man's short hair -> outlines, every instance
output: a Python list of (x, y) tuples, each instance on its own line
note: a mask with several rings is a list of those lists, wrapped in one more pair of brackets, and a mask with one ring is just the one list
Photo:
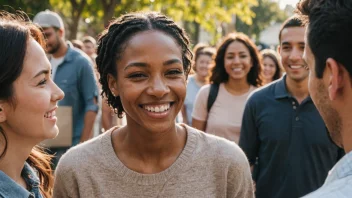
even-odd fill
[(293, 15), (284, 22), (283, 23), (280, 29), (279, 34), (279, 40), (281, 45), (281, 36), (282, 32), (285, 28), (294, 27), (303, 27), (305, 26), (302, 19), (297, 15)]
[(344, 66), (351, 76), (352, 74), (352, 60), (351, 56), (352, 38), (352, 0), (302, 0), (297, 7), (297, 11), (304, 19), (308, 19), (307, 42), (315, 58), (315, 70), (317, 78), (322, 78), (325, 68), (327, 59), (332, 58)]
[(64, 29), (64, 25), (62, 20), (60, 16), (56, 13), (49, 10), (45, 10), (40, 12), (34, 17), (33, 22), (39, 25), (40, 27), (45, 28), (54, 27), (52, 28)]

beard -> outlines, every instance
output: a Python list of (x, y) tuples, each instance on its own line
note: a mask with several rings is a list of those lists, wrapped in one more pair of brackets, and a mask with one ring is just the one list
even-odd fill
[(315, 97), (317, 99), (315, 103), (317, 108), (323, 119), (325, 123), (328, 130), (329, 135), (332, 141), (338, 146), (342, 148), (343, 148), (342, 137), (341, 139), (342, 120), (339, 114), (331, 105), (329, 101), (329, 98), (324, 85), (322, 82), (318, 81), (318, 85)]
[(51, 47), (50, 51), (49, 49), (48, 52), (49, 54), (53, 54), (55, 53), (60, 49), (61, 45), (60, 38), (59, 40), (58, 36), (56, 36), (56, 43), (52, 45), (47, 45)]

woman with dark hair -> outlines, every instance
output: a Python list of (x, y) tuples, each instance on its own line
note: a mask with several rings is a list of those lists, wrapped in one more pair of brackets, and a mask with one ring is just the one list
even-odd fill
[(209, 83), (209, 79), (211, 72), (212, 66), (214, 65), (214, 61), (216, 50), (210, 47), (206, 47), (194, 54), (194, 61), (193, 68), (194, 74), (188, 77), (187, 90), (184, 105), (182, 109), (183, 123), (187, 124), (191, 126), (192, 124), (192, 113), (195, 99), (197, 94), (201, 87)]
[(95, 197), (229, 197), (237, 197), (242, 198), (253, 197), (253, 192), (250, 172), (246, 157), (236, 144), (201, 132), (183, 124), (175, 124), (175, 118), (182, 107), (186, 93), (186, 84), (187, 76), (190, 70), (192, 56), (187, 35), (175, 22), (160, 13), (149, 12), (147, 13), (133, 13), (124, 15), (112, 22), (99, 39), (97, 65), (101, 76), (102, 92), (119, 117), (126, 115), (127, 125), (119, 128), (115, 127), (95, 138), (71, 149), (62, 157), (57, 168), (54, 189), (54, 197), (82, 197), (86, 198)]
[(63, 98), (64, 94), (54, 83), (50, 77), (50, 64), (43, 50), (44, 39), (39, 29), (29, 22), (24, 22), (24, 14), (16, 16), (1, 11), (0, 16), (0, 116), (0, 197), (52, 197), (52, 191), (53, 181), (50, 163), (50, 156), (43, 152), (41, 148), (35, 145), (46, 139), (53, 138), (59, 133), (56, 124), (55, 110), (57, 107), (57, 102)]
[(263, 80), (263, 84), (267, 84), (278, 79), (282, 76), (283, 70), (283, 69), (279, 60), (279, 58), (277, 54), (274, 50), (269, 49), (261, 50), (263, 70), (262, 71)]
[[(249, 94), (257, 87), (261, 86), (262, 82), (261, 75), (261, 65), (260, 56), (255, 44), (251, 41), (249, 37), (242, 33), (233, 33), (226, 36), (218, 49), (215, 59), (215, 66), (212, 71), (212, 75), (210, 79), (212, 85), (204, 86), (199, 92), (196, 99), (192, 116), (193, 117), (192, 126), (207, 133), (216, 135), (238, 143), (241, 126), (242, 118), (246, 100)], [(212, 100), (212, 104), (208, 103)]]

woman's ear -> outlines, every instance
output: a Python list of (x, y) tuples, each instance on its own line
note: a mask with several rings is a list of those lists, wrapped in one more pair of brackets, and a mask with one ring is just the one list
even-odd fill
[(117, 81), (115, 77), (113, 75), (109, 74), (107, 76), (108, 85), (111, 93), (114, 97), (117, 97), (119, 95), (117, 85)]
[(6, 120), (5, 106), (4, 102), (0, 101), (0, 123), (7, 121)]
[(329, 90), (328, 88), (330, 100), (335, 100), (338, 96), (339, 98), (338, 94), (342, 92), (341, 91), (344, 85), (345, 81), (344, 76), (344, 72), (345, 72), (342, 68), (334, 59), (330, 58), (328, 58), (326, 62), (326, 68), (328, 69), (329, 73)]

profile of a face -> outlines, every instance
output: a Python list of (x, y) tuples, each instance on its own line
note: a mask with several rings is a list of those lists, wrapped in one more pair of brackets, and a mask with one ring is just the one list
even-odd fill
[(313, 54), (306, 39), (305, 48), (303, 58), (307, 65), (309, 69), (309, 76), (308, 87), (310, 95), (313, 101), (324, 121), (328, 129), (330, 137), (335, 144), (340, 147), (343, 147), (342, 143), (341, 130), (342, 125), (341, 118), (338, 112), (333, 107), (330, 100), (328, 90), (328, 85), (325, 84), (326, 80), (323, 78), (329, 78), (324, 74), (322, 79), (317, 78), (315, 70), (316, 65), (315, 64), (315, 59)]
[(108, 79), (109, 87), (112, 93), (119, 96), (126, 115), (128, 124), (138, 125), (148, 130), (156, 133), (165, 131), (175, 126), (175, 119), (184, 102), (186, 91), (186, 78), (182, 58), (182, 52), (181, 48), (172, 37), (160, 31), (154, 30), (147, 30), (139, 33), (131, 37), (127, 43), (122, 54), (116, 64), (117, 76), (108, 75)]
[(45, 139), (54, 138), (58, 133), (58, 129), (56, 125), (56, 120), (55, 111), (57, 108), (57, 104), (64, 96), (63, 91), (55, 84), (51, 78), (51, 66), (42, 48), (34, 39), (30, 38), (27, 42), (27, 48), (24, 60), (22, 72), (18, 78), (14, 81), (13, 86), (14, 93), (13, 97), (14, 99), (13, 103), (7, 102), (9, 103), (4, 104), (5, 115), (1, 121), (3, 130), (12, 135), (17, 135), (21, 137), (26, 137), (36, 142), (39, 142)]

